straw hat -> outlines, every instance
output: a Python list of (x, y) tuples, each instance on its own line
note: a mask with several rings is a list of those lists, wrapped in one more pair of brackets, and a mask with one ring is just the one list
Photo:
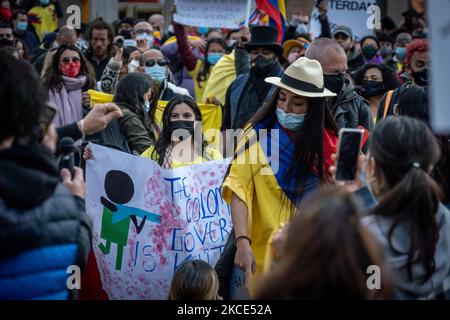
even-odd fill
[(265, 79), (265, 81), (292, 92), (300, 96), (309, 97), (332, 97), (337, 95), (324, 87), (324, 80), (322, 68), (319, 62), (315, 60), (311, 60), (305, 57), (301, 57), (288, 67), (281, 78), (279, 77), (270, 77)]

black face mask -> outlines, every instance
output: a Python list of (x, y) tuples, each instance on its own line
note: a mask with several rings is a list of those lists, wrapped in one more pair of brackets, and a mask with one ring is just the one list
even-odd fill
[(13, 40), (10, 40), (6, 38), (2, 38), (1, 40), (0, 38), (0, 48), (7, 46), (14, 46), (14, 44)]
[(417, 72), (413, 71), (412, 74), (415, 84), (422, 87), (427, 87), (428, 83), (428, 69), (424, 69), (423, 71)]
[(377, 81), (372, 81), (368, 80), (370, 81), (364, 81), (363, 83), (363, 87), (364, 91), (363, 93), (364, 97), (373, 97), (378, 96), (384, 94), (385, 91), (383, 82)]
[(270, 71), (273, 67), (275, 63), (275, 58), (271, 59), (267, 59), (260, 55), (253, 61), (252, 69), (257, 76), (262, 76), (270, 72)]
[(186, 130), (189, 134), (189, 135), (193, 135), (194, 131), (194, 121), (183, 121), (179, 120), (181, 121), (171, 121), (170, 124), (170, 131), (171, 135), (173, 135), (175, 131), (179, 130), (180, 131), (175, 134), (177, 134), (175, 138), (178, 140), (182, 141), (184, 137), (185, 138), (186, 138), (185, 133)]
[(344, 84), (344, 73), (338, 73), (340, 74), (330, 75), (324, 75), (324, 86), (329, 90), (334, 93), (339, 94)]

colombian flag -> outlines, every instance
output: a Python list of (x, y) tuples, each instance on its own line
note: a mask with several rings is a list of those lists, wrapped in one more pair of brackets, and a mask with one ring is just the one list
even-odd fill
[(286, 23), (286, 17), (285, 0), (256, 0), (257, 7), (266, 13), (270, 18), (269, 25), (274, 26), (278, 31), (278, 41), (281, 45), (283, 39), (284, 31)]

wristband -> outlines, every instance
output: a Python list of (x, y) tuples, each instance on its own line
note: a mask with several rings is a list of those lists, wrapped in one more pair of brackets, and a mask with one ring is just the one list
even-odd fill
[(243, 239), (244, 239), (248, 240), (250, 245), (252, 244), (250, 243), (252, 243), (250, 238), (246, 236), (238, 236), (240, 237), (236, 237), (235, 242), (236, 246), (238, 241), (238, 240)]

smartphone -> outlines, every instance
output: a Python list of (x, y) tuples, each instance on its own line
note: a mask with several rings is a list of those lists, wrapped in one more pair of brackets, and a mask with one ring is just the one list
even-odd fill
[(336, 163), (336, 174), (335, 179), (342, 181), (352, 181), (355, 179), (357, 170), (358, 163), (358, 159), (361, 149), (361, 144), (364, 132), (364, 129), (358, 129), (344, 128), (339, 131), (339, 140), (338, 153)]
[(137, 47), (137, 43), (136, 40), (130, 39), (125, 39), (123, 42), (124, 47), (128, 47), (132, 46)]

